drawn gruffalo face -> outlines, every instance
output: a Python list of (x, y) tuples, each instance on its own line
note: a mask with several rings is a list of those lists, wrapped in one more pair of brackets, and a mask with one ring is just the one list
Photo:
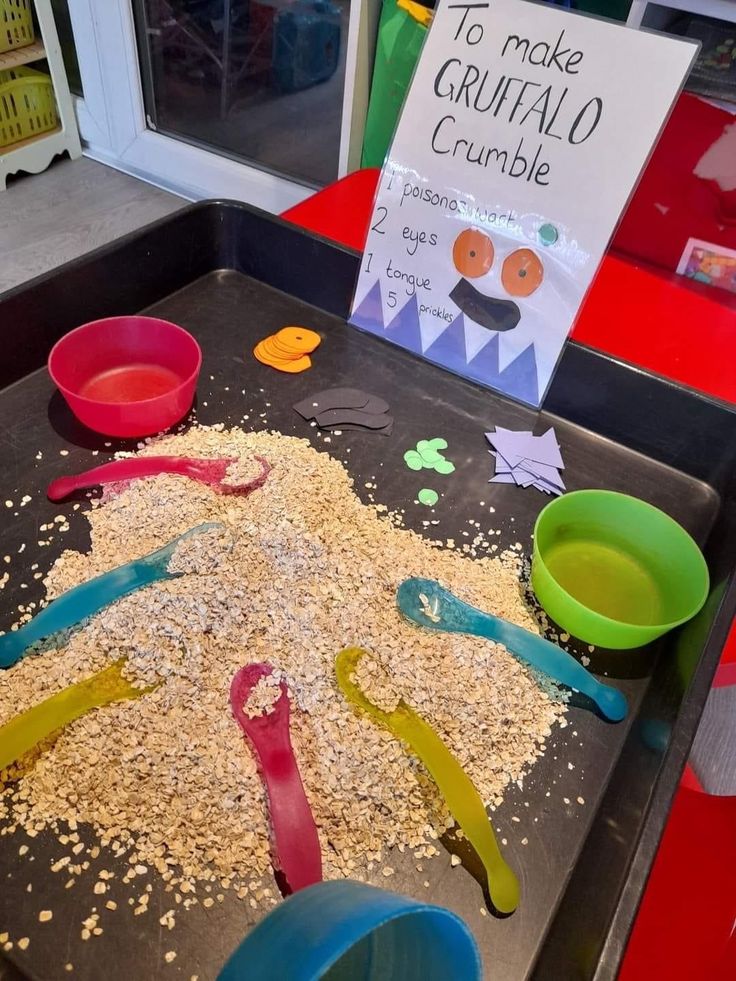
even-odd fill
[(471, 284), (468, 280), (484, 277), (493, 269), (496, 256), (494, 244), (489, 235), (476, 228), (467, 228), (458, 235), (454, 242), (452, 252), (453, 262), (461, 278), (450, 294), (450, 299), (456, 304), (463, 314), (479, 325), (493, 331), (509, 331), (518, 325), (522, 313), (516, 301), (531, 296), (541, 285), (544, 279), (544, 267), (542, 261), (532, 249), (525, 247), (514, 248), (500, 260), (500, 285), (508, 298), (490, 295), (481, 291)]

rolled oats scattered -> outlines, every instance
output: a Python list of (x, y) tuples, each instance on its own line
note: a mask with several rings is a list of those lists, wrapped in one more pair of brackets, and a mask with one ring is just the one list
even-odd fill
[(259, 477), (263, 472), (263, 465), (251, 454), (245, 454), (234, 459), (227, 469), (226, 474), (222, 481), (223, 485), (237, 486), (249, 483)]
[(230, 537), (225, 529), (218, 526), (206, 530), (186, 538), (178, 543), (167, 565), (167, 571), (171, 573), (200, 575), (213, 572), (217, 568), (232, 544)]
[[(423, 631), (404, 621), (395, 607), (395, 589), (406, 576), (430, 576), (467, 601), (538, 633), (539, 627), (524, 601), (517, 574), (519, 555), (495, 554), (482, 534), (472, 546), (474, 559), (401, 528), (401, 517), (360, 502), (344, 465), (302, 440), (269, 432), (247, 433), (218, 425), (146, 442), (140, 453), (237, 458), (247, 469), (259, 455), (274, 467), (263, 487), (249, 496), (225, 495), (182, 477), (163, 475), (107, 489), (88, 513), (92, 549), (86, 554), (65, 550), (45, 578), (48, 599), (96, 575), (152, 551), (201, 522), (224, 523), (229, 541), (227, 550), (196, 536), (201, 557), (218, 559), (190, 574), (129, 594), (87, 623), (0, 675), (0, 724), (51, 694), (126, 656), (126, 674), (137, 687), (159, 686), (138, 699), (118, 702), (79, 718), (26, 767), (11, 768), (4, 794), (9, 811), (30, 836), (53, 822), (86, 823), (119, 854), (129, 849), (136, 854), (124, 880), (154, 868), (184, 896), (200, 881), (227, 880), (244, 899), (249, 881), (271, 874), (267, 805), (255, 762), (229, 709), (229, 685), (237, 669), (247, 662), (269, 662), (290, 686), (292, 740), (321, 840), (325, 877), (379, 878), (390, 849), (403, 844), (419, 858), (440, 854), (432, 843), (452, 822), (429, 776), (391, 733), (351, 710), (335, 684), (334, 657), (342, 647), (355, 644), (371, 652), (359, 680), (376, 704), (393, 707), (402, 698), (438, 731), (488, 802), (500, 803), (505, 789), (532, 767), (567, 707), (555, 686), (526, 669), (500, 645), (468, 637)], [(133, 912), (146, 912), (149, 894), (142, 894)], [(254, 907), (272, 897), (257, 900), (251, 887), (247, 901)]]
[(263, 675), (253, 687), (243, 708), (244, 714), (251, 719), (270, 713), (281, 695), (281, 682), (280, 673), (274, 671), (271, 675)]

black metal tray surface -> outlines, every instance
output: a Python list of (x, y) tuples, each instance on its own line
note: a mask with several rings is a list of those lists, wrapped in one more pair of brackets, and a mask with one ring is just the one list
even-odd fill
[[(547, 498), (536, 491), (488, 483), (491, 460), (483, 433), (496, 425), (537, 431), (553, 423), (562, 446), (568, 490), (601, 487), (633, 493), (666, 510), (692, 533), (705, 550), (712, 576), (712, 596), (695, 622), (633, 656), (596, 650), (592, 666), (617, 678), (631, 701), (631, 717), (617, 727), (576, 706), (521, 789), (513, 787), (492, 820), (508, 843), (507, 856), (522, 878), (523, 900), (516, 914), (504, 919), (481, 915), (485, 897), (470, 868), (450, 869), (447, 859), (426, 862), (423, 874), (397, 854), (391, 887), (455, 909), (469, 924), (482, 951), (486, 977), (492, 980), (614, 978), (736, 604), (736, 417), (731, 409), (575, 344), (569, 344), (542, 413), (533, 412), (345, 325), (358, 265), (358, 256), (241, 204), (211, 202), (193, 206), (1, 297), (0, 502), (30, 493), (32, 501), (0, 529), (0, 555), (11, 555), (13, 576), (0, 595), (0, 628), (12, 623), (18, 605), (41, 596), (31, 576), (22, 590), (18, 552), (45, 571), (63, 547), (87, 547), (81, 513), (47, 501), (43, 490), (53, 477), (89, 467), (130, 443), (106, 441), (76, 424), (43, 367), (52, 343), (71, 328), (98, 317), (146, 310), (181, 324), (198, 338), (205, 354), (195, 411), (198, 420), (258, 426), (266, 412), (269, 426), (303, 436), (314, 432), (290, 407), (306, 394), (329, 386), (357, 384), (388, 399), (397, 421), (391, 438), (346, 432), (322, 447), (347, 460), (359, 491), (378, 473), (378, 500), (392, 508), (406, 508), (406, 523), (421, 532), (428, 512), (413, 502), (419, 483), (402, 462), (403, 451), (439, 430), (449, 441), (448, 455), (458, 466), (437, 509), (442, 533), (461, 542), (469, 519), (491, 519), (503, 546), (520, 541), (528, 553), (534, 520)], [(253, 913), (232, 895), (210, 909), (181, 910), (171, 935), (157, 922), (172, 900), (156, 883), (147, 915), (134, 917), (118, 878), (108, 896), (118, 901), (118, 910), (106, 918), (104, 934), (83, 943), (79, 931), (94, 902), (91, 888), (98, 866), (115, 870), (115, 860), (102, 856), (90, 866), (89, 880), (65, 891), (65, 877), (49, 871), (63, 851), (51, 833), (29, 840), (35, 860), (18, 856), (23, 831), (0, 838), (0, 932), (32, 938), (27, 951), (8, 951), (0, 976), (110, 981), (166, 977), (211, 979), (250, 926)], [(305, 324), (324, 336), (309, 372), (287, 377), (257, 363), (250, 353), (255, 341), (289, 323)], [(37, 525), (69, 512), (72, 528), (49, 548), (37, 548)], [(43, 907), (54, 912), (51, 923), (38, 924)], [(174, 964), (163, 963), (168, 948), (178, 951)]]

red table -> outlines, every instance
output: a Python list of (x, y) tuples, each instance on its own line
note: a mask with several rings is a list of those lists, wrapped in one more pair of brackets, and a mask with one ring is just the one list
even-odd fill
[[(610, 254), (605, 257), (573, 330), (575, 340), (726, 401), (736, 402), (736, 295), (692, 282), (672, 274)], [(283, 217), (358, 251), (363, 251), (379, 171), (365, 170), (351, 174), (286, 212)]]
[[(702, 793), (694, 773), (688, 768), (676, 797), (619, 976), (620, 981), (648, 981), (664, 977), (671, 981), (725, 981), (736, 977), (736, 840), (736, 798), (715, 798)], [(604, 259), (575, 324), (573, 339), (721, 400), (736, 403), (736, 296), (609, 253)], [(283, 214), (286, 219), (360, 252), (364, 247), (379, 171), (365, 170), (351, 174)], [(736, 662), (736, 623), (734, 624), (721, 663)]]

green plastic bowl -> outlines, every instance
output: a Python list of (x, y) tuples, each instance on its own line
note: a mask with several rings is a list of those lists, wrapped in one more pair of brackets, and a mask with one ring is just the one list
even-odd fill
[(589, 644), (614, 649), (628, 649), (644, 645), (691, 618), (702, 608), (709, 591), (709, 574), (703, 555), (691, 536), (663, 511), (635, 497), (604, 490), (586, 490), (569, 493), (552, 501), (540, 512), (535, 525), (531, 584), (539, 602), (548, 615), (566, 631)]

